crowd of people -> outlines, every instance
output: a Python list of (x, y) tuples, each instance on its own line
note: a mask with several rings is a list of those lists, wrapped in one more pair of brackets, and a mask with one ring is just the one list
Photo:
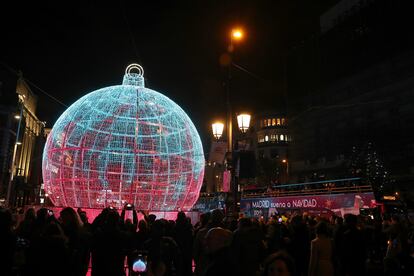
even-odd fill
[(334, 216), (329, 219), (305, 214), (276, 214), (268, 218), (226, 217), (222, 210), (217, 209), (200, 215), (200, 220), (194, 226), (184, 212), (178, 212), (176, 220), (157, 219), (155, 215), (141, 211), (144, 218), (138, 221), (138, 212), (132, 208), (132, 217), (126, 217), (127, 207), (120, 213), (112, 208), (105, 208), (91, 223), (83, 210), (66, 207), (57, 214), (46, 208), (37, 209), (29, 208), (22, 214), (17, 210), (0, 208), (0, 275), (99, 275), (197, 275), (204, 276), (237, 275), (249, 276), (264, 275), (327, 275), (413, 275), (414, 245), (414, 233), (412, 221), (402, 216), (394, 215), (388, 218), (376, 219), (348, 214), (343, 217)]

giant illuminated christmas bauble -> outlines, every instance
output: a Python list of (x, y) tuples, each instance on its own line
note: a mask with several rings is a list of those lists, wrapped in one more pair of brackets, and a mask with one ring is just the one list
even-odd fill
[(203, 179), (204, 169), (204, 156), (201, 141), (197, 131), (191, 120), (179, 106), (167, 97), (153, 90), (144, 87), (143, 69), (134, 63), (127, 68), (122, 85), (111, 86), (91, 92), (72, 104), (60, 117), (55, 124), (47, 140), (43, 155), (43, 175), (45, 191), (55, 206), (63, 206), (101, 208), (107, 206), (120, 207), (127, 203), (134, 204), (137, 209), (166, 211), (173, 210), (189, 210), (197, 200)]

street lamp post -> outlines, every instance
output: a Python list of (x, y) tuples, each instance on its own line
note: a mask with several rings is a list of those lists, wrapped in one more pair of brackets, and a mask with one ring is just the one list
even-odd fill
[[(227, 143), (227, 147), (226, 160), (227, 168), (230, 172), (230, 188), (232, 199), (230, 209), (228, 205), (227, 208), (229, 210), (228, 215), (230, 215), (237, 210), (238, 187), (235, 172), (235, 165), (236, 163), (233, 157), (234, 152), (233, 137), (233, 115), (230, 98), (230, 84), (232, 76), (231, 72), (232, 62), (232, 55), (234, 51), (234, 43), (243, 39), (244, 33), (241, 28), (233, 28), (230, 34), (230, 43), (227, 50), (227, 54), (222, 55), (220, 62), (224, 65), (228, 67), (228, 71), (226, 87), (226, 107), (227, 115), (226, 121)], [(250, 115), (246, 114), (241, 114), (237, 116), (237, 121), (241, 132), (245, 133), (249, 127), (250, 121)], [(216, 139), (220, 139), (223, 133), (224, 128), (224, 124), (220, 122), (217, 122), (212, 125), (213, 134)]]
[(10, 171), (10, 177), (7, 190), (6, 201), (7, 206), (10, 206), (10, 202), (11, 190), (13, 179), (14, 177), (15, 165), (17, 150), (18, 146), (22, 144), (20, 140), (19, 141), (21, 124), (23, 117), (24, 99), (24, 95), (19, 95), (20, 114), (19, 115), (15, 115), (14, 118), (19, 120), (16, 135), (16, 139), (14, 145)]
[[(228, 147), (226, 155), (226, 162), (227, 168), (230, 172), (230, 192), (232, 197), (231, 206), (227, 209), (229, 210), (228, 214), (232, 214), (237, 211), (238, 193), (238, 186), (235, 167), (236, 161), (234, 157), (235, 150), (234, 143), (234, 139), (232, 129), (227, 129), (227, 135), (228, 144), (227, 142)], [(249, 128), (250, 124), (250, 120), (251, 116), (248, 114), (244, 113), (237, 116), (238, 128), (242, 133), (246, 133)], [(224, 128), (224, 124), (220, 122), (216, 122), (212, 124), (213, 135), (218, 141), (222, 136)], [(232, 127), (231, 123), (229, 126)]]
[(288, 182), (289, 176), (289, 164), (288, 159), (284, 159), (283, 158), (282, 163), (286, 164), (286, 182)]
[[(228, 48), (228, 54), (230, 55), (228, 67), (228, 78), (226, 86), (226, 91), (227, 113), (227, 137), (232, 137), (232, 110), (230, 98), (230, 84), (232, 77), (232, 55), (234, 51), (234, 43), (243, 39), (244, 34), (241, 28), (235, 28), (231, 30), (230, 39), (230, 44)], [(228, 147), (227, 149), (229, 153), (232, 151), (232, 145), (233, 141), (230, 140), (232, 139), (228, 139)]]

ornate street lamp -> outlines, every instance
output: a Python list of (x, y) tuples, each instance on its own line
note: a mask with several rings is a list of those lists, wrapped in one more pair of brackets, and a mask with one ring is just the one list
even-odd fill
[(244, 113), (237, 116), (238, 127), (242, 133), (246, 133), (249, 127), (250, 123), (251, 115)]
[(224, 125), (224, 124), (220, 122), (216, 122), (212, 124), (213, 137), (214, 136), (218, 141), (220, 139), (223, 133)]
[[(230, 170), (231, 177), (230, 178), (230, 188), (233, 199), (232, 205), (229, 214), (232, 212), (236, 212), (237, 208), (238, 186), (236, 177), (235, 172), (235, 168), (236, 160), (233, 160), (233, 152), (235, 151), (234, 147), (233, 138), (232, 124), (228, 124), (227, 129), (227, 142), (228, 146), (227, 150), (226, 159), (227, 169)], [(251, 114), (243, 113), (237, 116), (238, 127), (241, 133), (246, 133), (250, 125)], [(222, 136), (224, 128), (224, 124), (220, 122), (216, 122), (212, 124), (213, 136), (218, 140)]]
[[(231, 194), (233, 198), (228, 207), (228, 216), (237, 211), (238, 191), (237, 179), (235, 175), (235, 165), (236, 163), (233, 157), (233, 123), (232, 125), (233, 115), (230, 99), (230, 83), (232, 78), (231, 74), (232, 62), (232, 56), (234, 53), (234, 44), (244, 39), (245, 34), (242, 28), (233, 28), (229, 34), (230, 43), (227, 49), (228, 51), (220, 57), (220, 62), (223, 66), (227, 66), (228, 75), (227, 73), (226, 94), (226, 125), (227, 147), (226, 161), (227, 167), (231, 174), (230, 183)], [(237, 116), (238, 127), (242, 133), (246, 133), (250, 124), (250, 115), (246, 114), (241, 114)], [(212, 128), (214, 137), (218, 139), (222, 136), (224, 128), (224, 123), (213, 123)]]

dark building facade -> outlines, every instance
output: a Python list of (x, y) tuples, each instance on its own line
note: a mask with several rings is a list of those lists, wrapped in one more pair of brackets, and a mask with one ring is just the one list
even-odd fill
[[(42, 162), (42, 153), (46, 138), (44, 134), (44, 129), (45, 123), (39, 120), (36, 115), (37, 97), (31, 90), (29, 86), (20, 75), (17, 81), (7, 77), (7, 84), (2, 86), (1, 93), (3, 100), (0, 107), (0, 198), (3, 203), (6, 203), (8, 195), (10, 205), (21, 206), (36, 203), (42, 182), (41, 168)], [(15, 84), (10, 86), (10, 82)]]
[(288, 157), (287, 150), (287, 145), (292, 141), (291, 136), (288, 130), (288, 122), (285, 114), (268, 112), (266, 113), (262, 113), (255, 116), (254, 125), (255, 130), (256, 138), (254, 142), (255, 150), (257, 158), (261, 157), (286, 159)]
[[(411, 160), (414, 156), (414, 90), (414, 46), (408, 35), (414, 20), (410, 14), (412, 3), (401, 1), (380, 1), (341, 1), (320, 16), (320, 29), (292, 51), (288, 63), (289, 95), (300, 100), (298, 107), (289, 117), (292, 134), (294, 138), (291, 150), (291, 169), (293, 181), (310, 181), (315, 179), (331, 179), (354, 176), (355, 172), (352, 168), (355, 155), (359, 153), (360, 159), (366, 158), (367, 167), (374, 154), (378, 165), (377, 172), (393, 179), (385, 188), (384, 193), (393, 193), (399, 191), (408, 192), (410, 183), (414, 180), (414, 167)], [(302, 74), (308, 74), (315, 80), (311, 83), (300, 83), (296, 81)], [(317, 58), (309, 59), (307, 53), (313, 52)], [(365, 150), (370, 146), (370, 151)]]
[(289, 165), (289, 153), (288, 149), (292, 139), (288, 126), (288, 120), (284, 113), (274, 111), (272, 112), (263, 112), (254, 116), (254, 126), (255, 136), (253, 144), (257, 162), (257, 174), (258, 176), (257, 185), (268, 187), (287, 182), (288, 181)]

